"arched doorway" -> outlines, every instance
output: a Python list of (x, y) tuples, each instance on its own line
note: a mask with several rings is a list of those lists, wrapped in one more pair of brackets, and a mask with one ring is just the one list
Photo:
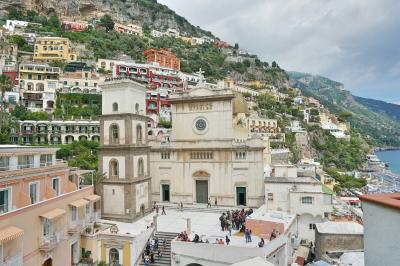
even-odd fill
[(195, 180), (196, 198), (196, 202), (199, 203), (208, 203), (208, 182), (210, 175), (205, 171), (199, 170), (201, 171), (197, 171), (192, 175)]
[(42, 265), (43, 266), (52, 266), (53, 265), (52, 262), (52, 258), (48, 258)]
[(117, 249), (115, 248), (111, 248), (109, 252), (109, 265), (112, 266), (117, 266), (121, 265), (119, 263), (119, 253)]

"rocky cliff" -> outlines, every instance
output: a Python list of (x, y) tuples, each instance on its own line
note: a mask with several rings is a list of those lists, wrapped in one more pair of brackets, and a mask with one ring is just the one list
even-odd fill
[(99, 18), (105, 14), (111, 15), (115, 21), (125, 23), (135, 23), (144, 26), (148, 26), (160, 30), (165, 30), (168, 28), (175, 28), (192, 36), (196, 36), (211, 35), (211, 33), (203, 30), (190, 24), (186, 19), (178, 15), (166, 6), (158, 3), (156, 0), (66, 0), (62, 1), (56, 0), (14, 0), (8, 1), (0, 0), (0, 10), (6, 11), (13, 7), (18, 9), (33, 10), (41, 14), (47, 15), (53, 13), (62, 19), (79, 20), (87, 20)]

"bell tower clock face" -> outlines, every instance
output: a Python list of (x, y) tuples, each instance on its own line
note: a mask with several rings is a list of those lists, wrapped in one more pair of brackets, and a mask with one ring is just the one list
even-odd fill
[(207, 120), (203, 117), (199, 117), (194, 120), (193, 129), (197, 134), (205, 134), (208, 130), (208, 124)]

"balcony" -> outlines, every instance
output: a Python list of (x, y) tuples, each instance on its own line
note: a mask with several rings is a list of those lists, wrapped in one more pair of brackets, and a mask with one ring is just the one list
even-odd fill
[(60, 243), (66, 239), (65, 232), (61, 231), (60, 231), (50, 235), (46, 236), (42, 236), (40, 239), (40, 243), (39, 250), (47, 252), (52, 250)]
[(11, 256), (4, 258), (2, 265), (0, 262), (0, 264), (2, 266), (10, 266), (23, 265), (23, 258), (22, 251)]
[(85, 228), (86, 227), (86, 223), (85, 220), (76, 220), (78, 221), (72, 221), (69, 227), (68, 232), (69, 234), (73, 234), (82, 232)]
[(100, 210), (97, 210), (93, 211), (90, 217), (90, 222), (96, 222), (101, 219), (101, 212)]

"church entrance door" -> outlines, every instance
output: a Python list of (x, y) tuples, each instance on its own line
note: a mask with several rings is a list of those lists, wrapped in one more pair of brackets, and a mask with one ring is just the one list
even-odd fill
[(208, 181), (200, 180), (196, 180), (196, 202), (199, 203), (207, 203), (208, 201)]
[(169, 202), (170, 200), (170, 188), (169, 184), (162, 184), (162, 201), (166, 201)]
[(236, 193), (237, 205), (239, 206), (241, 205), (246, 206), (246, 187), (236, 187)]

